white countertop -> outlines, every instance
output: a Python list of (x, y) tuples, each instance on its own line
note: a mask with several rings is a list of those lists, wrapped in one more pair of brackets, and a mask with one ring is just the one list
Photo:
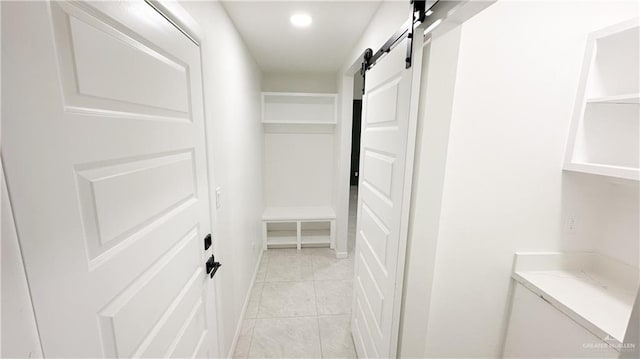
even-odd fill
[(605, 341), (618, 345), (623, 342), (637, 291), (640, 277), (637, 269), (596, 253), (559, 253), (516, 253), (516, 261), (514, 267), (513, 278), (538, 295), (582, 326)]

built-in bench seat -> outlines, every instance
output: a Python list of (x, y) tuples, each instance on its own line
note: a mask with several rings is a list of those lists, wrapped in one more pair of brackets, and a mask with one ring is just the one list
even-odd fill
[(262, 218), (263, 241), (264, 251), (269, 247), (295, 247), (299, 249), (304, 246), (313, 246), (328, 245), (332, 250), (335, 246), (335, 211), (330, 207), (267, 207), (264, 212)]

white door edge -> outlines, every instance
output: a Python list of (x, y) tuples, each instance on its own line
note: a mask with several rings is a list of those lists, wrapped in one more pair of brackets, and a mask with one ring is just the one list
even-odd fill
[[(394, 296), (394, 300), (393, 319), (392, 323), (393, 327), (391, 342), (392, 342), (392, 358), (397, 356), (401, 314), (402, 299), (404, 284), (406, 254), (409, 224), (415, 152), (420, 94), (421, 73), (423, 53), (422, 49), (424, 40), (423, 36), (415, 36), (412, 45), (412, 67), (411, 92), (408, 134), (407, 138), (404, 181), (401, 215), (400, 240), (397, 263), (398, 263), (398, 269), (396, 273), (396, 284)], [(402, 51), (405, 49), (397, 49), (394, 51)]]

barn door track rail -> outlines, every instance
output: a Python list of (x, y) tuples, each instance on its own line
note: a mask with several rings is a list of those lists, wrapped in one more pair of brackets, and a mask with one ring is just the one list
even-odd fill
[(405, 66), (408, 70), (412, 65), (412, 53), (413, 39), (417, 29), (419, 35), (423, 35), (423, 31), (446, 16), (448, 11), (461, 2), (459, 1), (435, 0), (410, 0), (411, 8), (411, 17), (403, 24), (399, 30), (395, 33), (383, 44), (381, 48), (374, 53), (371, 48), (367, 48), (361, 56), (362, 65), (360, 71), (361, 75), (366, 78), (365, 73), (376, 64), (378, 60), (393, 49), (406, 38), (409, 38), (406, 51)]

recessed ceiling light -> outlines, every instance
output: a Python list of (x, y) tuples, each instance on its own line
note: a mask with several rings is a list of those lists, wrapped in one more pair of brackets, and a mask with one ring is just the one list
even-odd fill
[(290, 17), (290, 20), (293, 25), (297, 27), (306, 27), (312, 24), (312, 18), (308, 14), (298, 13), (299, 14), (295, 14)]

